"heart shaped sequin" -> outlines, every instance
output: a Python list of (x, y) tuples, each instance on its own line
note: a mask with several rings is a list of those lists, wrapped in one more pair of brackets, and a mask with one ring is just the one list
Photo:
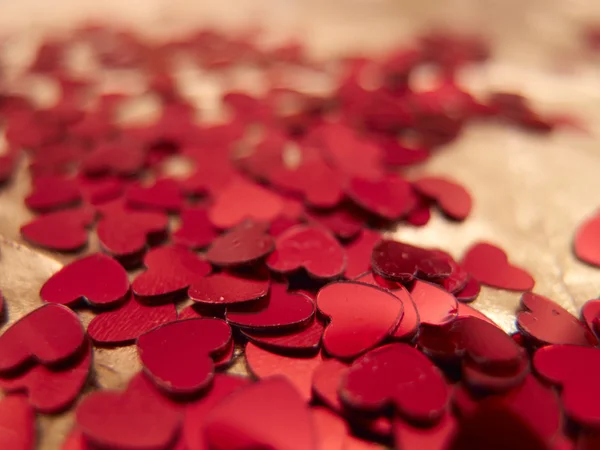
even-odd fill
[(472, 206), (472, 200), (467, 190), (462, 186), (452, 181), (442, 177), (424, 177), (413, 182), (413, 187), (424, 196), (436, 201), (441, 210), (449, 217), (456, 220), (463, 220), (467, 218), (470, 213)]
[(127, 205), (132, 208), (137, 209), (147, 209), (168, 212), (166, 213), (178, 212), (181, 208), (183, 204), (183, 198), (180, 187), (174, 179), (162, 179), (157, 181), (149, 187), (135, 186), (130, 187), (126, 193)]
[(584, 221), (579, 227), (575, 235), (574, 242), (574, 247), (575, 255), (582, 261), (595, 266), (600, 267), (600, 213), (596, 213), (596, 214)]
[(56, 177), (39, 177), (34, 180), (33, 187), (33, 191), (25, 200), (25, 204), (31, 209), (38, 212), (46, 212), (75, 205), (81, 201), (81, 194), (75, 181)]
[(451, 294), (437, 285), (418, 280), (415, 280), (411, 289), (410, 295), (418, 311), (420, 323), (428, 325), (435, 325), (440, 326), (451, 322), (457, 317), (458, 305), (456, 298)]
[(188, 296), (195, 302), (207, 305), (227, 305), (247, 302), (260, 299), (264, 297), (268, 294), (270, 284), (268, 278), (244, 276), (225, 272), (221, 272), (196, 280), (190, 287), (188, 291)]
[(273, 251), (275, 245), (272, 237), (267, 234), (264, 226), (251, 221), (246, 221), (218, 237), (215, 238), (205, 255), (207, 260), (214, 265), (229, 267), (245, 265), (258, 261)]
[(203, 207), (189, 207), (183, 209), (181, 213), (181, 227), (172, 233), (174, 243), (180, 245), (193, 249), (201, 249), (207, 247), (218, 235), (208, 218), (207, 210)]
[(287, 354), (300, 354), (313, 353), (319, 350), (324, 327), (320, 320), (315, 319), (302, 329), (283, 332), (260, 332), (249, 330), (241, 330), (244, 336), (257, 345), (270, 351)]
[(360, 178), (352, 178), (349, 183), (346, 190), (347, 195), (359, 206), (372, 213), (384, 219), (391, 220), (397, 220), (409, 212), (413, 207), (416, 201), (416, 197), (412, 190), (410, 183), (399, 176), (395, 175), (389, 175), (379, 180), (371, 180)]
[(344, 274), (346, 279), (355, 279), (370, 270), (370, 258), (375, 244), (381, 239), (381, 235), (373, 230), (363, 229), (357, 238), (345, 246), (346, 260), (347, 260), (346, 269)]

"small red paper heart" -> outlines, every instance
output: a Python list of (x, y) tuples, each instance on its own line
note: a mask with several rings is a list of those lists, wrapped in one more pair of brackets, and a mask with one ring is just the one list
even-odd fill
[(123, 142), (99, 143), (93, 151), (89, 152), (82, 162), (82, 171), (89, 175), (96, 176), (106, 174), (111, 174), (123, 176), (132, 176), (138, 174), (143, 168), (146, 162), (146, 151), (140, 144), (133, 142), (128, 142), (123, 138)]
[(31, 209), (38, 212), (46, 212), (75, 205), (81, 201), (81, 194), (75, 181), (52, 176), (37, 177), (33, 183), (33, 191), (25, 200), (25, 204)]
[[(231, 329), (227, 323), (219, 319), (190, 319), (164, 324), (140, 336), (137, 341), (137, 347), (139, 356), (145, 371), (157, 386), (168, 392), (180, 394), (187, 394), (199, 392), (203, 389), (212, 381), (214, 370), (213, 358), (228, 350), (232, 338)], [(193, 343), (193, 345), (180, 345), (185, 342)]]
[(403, 304), (398, 298), (388, 291), (371, 285), (355, 282), (336, 282), (323, 287), (317, 295), (317, 305), (321, 313), (330, 318), (330, 322), (325, 329), (322, 340), (324, 349), (332, 356), (344, 359), (353, 358), (376, 346), (392, 333), (397, 327), (403, 316)]
[(574, 251), (578, 259), (591, 265), (600, 267), (600, 213), (597, 213), (583, 222), (579, 227), (575, 235), (574, 242)]
[(359, 178), (355, 178), (351, 179), (346, 190), (347, 195), (359, 206), (372, 213), (387, 220), (397, 220), (409, 212), (413, 207), (416, 201), (416, 197), (412, 190), (410, 183), (397, 175), (389, 175), (379, 180), (370, 180)]
[(182, 292), (188, 288), (192, 283), (210, 273), (212, 267), (196, 253), (183, 247), (175, 246), (163, 246), (149, 250), (144, 259), (144, 264), (148, 269), (138, 275), (132, 283), (132, 290), (138, 297), (161, 297)]
[(209, 448), (216, 450), (240, 450), (254, 448), (269, 448), (281, 450), (314, 449), (316, 445), (316, 434), (310, 411), (302, 398), (290, 383), (284, 377), (272, 377), (241, 388), (220, 402), (211, 412), (205, 421), (205, 436)]
[(183, 209), (181, 213), (181, 227), (172, 234), (174, 244), (182, 245), (192, 249), (201, 249), (207, 247), (218, 235), (208, 218), (207, 210), (203, 207), (189, 207)]
[(289, 357), (269, 352), (249, 342), (245, 348), (245, 353), (246, 361), (249, 371), (256, 377), (261, 379), (277, 375), (285, 377), (297, 390), (304, 400), (308, 402), (312, 397), (312, 380), (314, 370), (320, 365), (323, 360), (320, 354), (308, 357)]
[(26, 372), (15, 377), (9, 378), (0, 378), (0, 388), (6, 392), (25, 392), (31, 406), (41, 413), (51, 414), (60, 412), (71, 406), (83, 388), (88, 378), (92, 361), (92, 349), (90, 344), (86, 343), (81, 356), (70, 367), (58, 369), (49, 369), (42, 365), (36, 365)]
[(320, 320), (314, 319), (311, 323), (301, 330), (275, 334), (266, 332), (262, 333), (248, 330), (242, 330), (242, 334), (251, 341), (257, 345), (270, 351), (281, 353), (311, 353), (319, 350), (324, 327)]
[(246, 221), (236, 227), (215, 238), (205, 255), (207, 260), (211, 263), (218, 266), (237, 266), (252, 263), (264, 257), (274, 250), (274, 239), (266, 233), (265, 228), (261, 225), (250, 221)]
[(522, 311), (517, 314), (517, 325), (520, 331), (539, 345), (557, 344), (588, 345), (596, 346), (597, 342), (595, 338), (580, 321), (566, 310), (551, 300), (543, 296), (527, 292), (521, 296), (521, 307)]
[(12, 371), (21, 368), (28, 362), (35, 361), (45, 365), (57, 364), (70, 358), (80, 350), (85, 341), (85, 332), (76, 314), (68, 308), (62, 305), (52, 304), (46, 304), (23, 317), (6, 330), (0, 337), (0, 372)]
[(267, 266), (273, 271), (286, 274), (293, 272), (301, 268), (305, 269), (312, 277), (323, 279), (330, 279), (338, 277), (344, 272), (346, 264), (344, 250), (335, 238), (324, 229), (319, 227), (299, 225), (288, 230), (276, 238), (276, 250), (267, 257)]
[(399, 418), (394, 418), (393, 426), (394, 428), (394, 438), (395, 448), (406, 450), (435, 450), (444, 449), (457, 430), (457, 421), (451, 414), (447, 413), (442, 417), (438, 423), (430, 427), (421, 427), (415, 426)]
[(188, 296), (195, 302), (208, 305), (226, 305), (249, 302), (263, 298), (268, 294), (270, 283), (268, 278), (246, 277), (239, 275), (221, 272), (196, 280), (190, 287), (188, 291)]
[(440, 177), (424, 177), (413, 182), (413, 187), (421, 194), (436, 201), (442, 211), (452, 219), (461, 221), (467, 218), (470, 213), (472, 206), (472, 200), (467, 190), (462, 186), (450, 180)]
[(419, 422), (432, 423), (439, 421), (446, 411), (449, 398), (449, 390), (443, 375), (427, 357), (408, 344), (389, 344), (371, 351), (353, 363), (343, 378), (339, 390), (340, 397), (345, 404), (353, 408), (365, 411), (379, 412), (389, 405), (393, 405), (400, 415)]
[(76, 421), (77, 425), (87, 440), (96, 445), (103, 448), (154, 449), (164, 449), (174, 442), (181, 423), (181, 410), (161, 395), (147, 378), (141, 372), (131, 379), (125, 392), (110, 391), (106, 390), (93, 392), (84, 398), (77, 408), (76, 413)]
[(456, 298), (450, 293), (436, 285), (419, 280), (415, 280), (410, 292), (410, 295), (418, 311), (421, 324), (441, 326), (451, 322), (457, 317), (458, 305)]
[(77, 209), (60, 211), (42, 215), (21, 227), (20, 232), (26, 240), (32, 243), (52, 250), (69, 252), (79, 250), (88, 244), (88, 233), (87, 228), (93, 223), (95, 216), (93, 210), (86, 208), (79, 208)]
[(211, 222), (216, 228), (227, 229), (239, 224), (247, 219), (265, 222), (269, 222), (273, 220), (282, 212), (283, 206), (283, 202), (279, 196), (253, 183), (239, 180), (232, 183), (217, 194), (212, 205), (209, 207), (208, 214)]
[(231, 325), (252, 330), (277, 330), (281, 331), (297, 328), (311, 321), (315, 314), (315, 303), (307, 296), (300, 293), (287, 291), (287, 286), (279, 284), (272, 284), (269, 295), (264, 300), (246, 307), (241, 306), (236, 308), (230, 307), (226, 310), (226, 319)]
[(3, 398), (0, 402), (0, 448), (8, 450), (34, 450), (36, 441), (36, 427), (35, 412), (29, 404), (26, 397), (22, 395), (11, 395)]
[(508, 261), (506, 253), (500, 248), (488, 243), (480, 242), (472, 246), (463, 257), (462, 266), (475, 278), (483, 284), (502, 289), (517, 291), (526, 291), (530, 290), (534, 287), (535, 282), (531, 275), (525, 270), (515, 266), (511, 265)]
[(216, 373), (214, 377), (212, 386), (209, 392), (205, 396), (189, 405), (185, 409), (185, 413), (182, 434), (182, 439), (185, 445), (185, 450), (207, 450), (207, 445), (204, 438), (204, 426), (206, 418), (215, 407), (225, 398), (239, 389), (246, 386), (251, 382), (249, 378)]
[(64, 267), (53, 275), (45, 282), (40, 291), (40, 296), (45, 302), (74, 306), (82, 299), (92, 306), (110, 306), (122, 302), (129, 292), (129, 282), (127, 273), (119, 263), (110, 257), (102, 254), (98, 253), (76, 260)]
[(95, 316), (89, 324), (87, 329), (87, 333), (96, 345), (122, 345), (131, 343), (137, 339), (140, 335), (151, 330), (156, 327), (177, 320), (177, 314), (175, 305), (171, 303), (162, 305), (149, 306), (139, 301), (130, 295), (125, 304), (114, 310), (104, 312)]
[(363, 229), (360, 235), (354, 240), (345, 246), (346, 260), (347, 260), (346, 269), (344, 275), (346, 279), (355, 279), (370, 270), (371, 265), (370, 260), (373, 249), (376, 243), (381, 239), (381, 235), (373, 230)]
[(162, 179), (157, 181), (151, 186), (147, 187), (137, 186), (133, 186), (129, 188), (126, 194), (127, 202), (128, 206), (135, 209), (146, 209), (162, 211), (169, 213), (178, 212), (181, 208), (183, 204), (183, 198), (180, 187), (174, 179)]

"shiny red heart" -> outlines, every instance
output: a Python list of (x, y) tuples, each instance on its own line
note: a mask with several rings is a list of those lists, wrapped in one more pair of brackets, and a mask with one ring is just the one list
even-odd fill
[(44, 365), (57, 364), (67, 360), (79, 351), (85, 343), (85, 332), (76, 314), (68, 308), (62, 305), (52, 304), (46, 304), (23, 317), (6, 330), (0, 337), (0, 371), (3, 372), (16, 370), (22, 368), (26, 363), (34, 361)]
[(203, 207), (187, 207), (182, 210), (181, 215), (181, 225), (172, 235), (174, 243), (180, 245), (193, 249), (201, 249), (207, 247), (218, 235), (208, 218), (207, 210)]
[(346, 190), (347, 195), (359, 206), (368, 211), (384, 219), (391, 220), (397, 220), (409, 212), (413, 207), (416, 201), (416, 197), (412, 190), (410, 183), (399, 176), (395, 175), (389, 175), (379, 180), (371, 180), (360, 178), (352, 178), (349, 183)]
[[(316, 434), (310, 411), (302, 398), (290, 383), (284, 377), (272, 377), (241, 388), (226, 398), (215, 407), (208, 416), (205, 423), (205, 436), (209, 448), (216, 450), (242, 450), (252, 448), (271, 448), (281, 450), (314, 449), (317, 441)], [(268, 423), (268, 427), (263, 426)]]
[(90, 178), (85, 176), (79, 176), (77, 180), (80, 190), (81, 190), (84, 201), (91, 205), (96, 205), (115, 200), (123, 194), (125, 187), (125, 182), (118, 178), (108, 176), (102, 177), (94, 177)]
[(558, 304), (543, 296), (527, 292), (521, 296), (521, 310), (517, 315), (517, 326), (524, 335), (535, 341), (537, 345), (559, 344), (586, 345), (596, 346), (598, 340), (586, 329), (585, 325)]
[(464, 287), (459, 291), (455, 293), (455, 295), (458, 301), (463, 303), (468, 302), (474, 301), (478, 296), (480, 292), (481, 287), (479, 282), (474, 278), (469, 275), (468, 281)]
[(177, 312), (175, 307), (172, 303), (151, 306), (139, 301), (130, 295), (126, 301), (125, 304), (114, 310), (104, 312), (95, 316), (89, 324), (87, 328), (87, 333), (96, 345), (124, 345), (129, 344), (136, 340), (140, 335), (151, 330), (156, 327), (177, 320)]
[(308, 220), (327, 229), (337, 237), (341, 239), (349, 240), (357, 236), (361, 231), (363, 223), (364, 222), (359, 215), (354, 213), (347, 208), (339, 208), (339, 207), (333, 210), (328, 210), (324, 211), (320, 210), (313, 210), (307, 213)]
[(468, 272), (459, 264), (455, 261), (451, 255), (446, 252), (439, 250), (433, 250), (435, 255), (447, 260), (451, 268), (451, 272), (447, 277), (440, 280), (437, 283), (447, 291), (455, 295), (463, 289), (465, 288), (470, 278), (472, 278)]
[(324, 325), (319, 320), (315, 319), (300, 330), (295, 330), (281, 333), (263, 332), (264, 333), (248, 330), (241, 330), (243, 335), (255, 344), (270, 351), (287, 354), (312, 353), (319, 350), (324, 329)]
[(324, 407), (316, 406), (311, 408), (311, 412), (316, 429), (318, 448), (322, 450), (342, 450), (346, 448), (345, 445), (346, 438), (349, 433), (348, 426), (341, 417)]
[(423, 427), (415, 426), (407, 422), (400, 418), (395, 418), (393, 423), (395, 448), (406, 450), (438, 450), (446, 448), (447, 445), (457, 429), (457, 421), (451, 414), (447, 413), (440, 420), (437, 424), (429, 427)]
[[(214, 364), (213, 359), (218, 357), (229, 349), (232, 336), (230, 327), (223, 321), (219, 319), (188, 319), (164, 324), (140, 336), (137, 341), (137, 350), (145, 372), (157, 386), (168, 392), (179, 394), (185, 394), (196, 393), (207, 387), (212, 380), (214, 372)], [(193, 345), (180, 345), (185, 342), (193, 343)]]
[(340, 401), (338, 394), (338, 389), (342, 379), (349, 367), (349, 365), (334, 359), (324, 360), (312, 370), (312, 390), (313, 396), (333, 410), (339, 413), (343, 412), (343, 406)]
[(335, 357), (345, 359), (353, 358), (376, 346), (393, 333), (402, 319), (404, 310), (402, 302), (398, 298), (388, 291), (371, 285), (355, 282), (337, 282), (324, 286), (317, 295), (317, 305), (321, 313), (330, 318), (330, 322), (323, 333), (322, 343), (326, 352)]
[(399, 414), (411, 420), (423, 423), (434, 423), (440, 420), (446, 411), (449, 398), (449, 390), (443, 375), (429, 359), (416, 349), (406, 344), (395, 343), (383, 346), (369, 352), (353, 363), (343, 378), (338, 392), (343, 403), (352, 408), (364, 411), (380, 412), (392, 404)]
[(344, 274), (345, 278), (352, 280), (357, 278), (370, 270), (370, 259), (374, 246), (381, 238), (380, 234), (372, 230), (365, 228), (355, 240), (345, 246), (346, 260), (347, 260), (346, 269)]
[(574, 252), (578, 259), (591, 265), (600, 267), (600, 213), (595, 213), (594, 215), (583, 222), (579, 227), (575, 235), (574, 242)]
[(295, 329), (311, 321), (315, 314), (315, 303), (307, 296), (299, 293), (287, 291), (287, 286), (280, 284), (272, 284), (269, 295), (259, 302), (247, 306), (229, 307), (226, 311), (226, 319), (231, 325), (252, 330), (274, 330), (279, 331)]
[(268, 278), (244, 276), (225, 272), (221, 272), (196, 280), (190, 287), (188, 291), (188, 296), (195, 302), (208, 305), (228, 305), (249, 302), (263, 298), (268, 294), (270, 283)]
[(586, 302), (583, 306), (581, 310), (581, 315), (582, 319), (586, 324), (590, 332), (594, 333), (596, 337), (600, 337), (600, 300), (593, 299)]
[(25, 204), (31, 209), (38, 212), (46, 212), (71, 206), (78, 204), (82, 198), (78, 187), (76, 181), (53, 176), (46, 176), (36, 178), (33, 183), (33, 191), (25, 200)]
[[(136, 142), (127, 142), (123, 138), (121, 143), (118, 139), (116, 142), (104, 143), (100, 142), (93, 151), (89, 152), (82, 162), (82, 170), (85, 174), (96, 176), (106, 174), (113, 174), (123, 176), (130, 176), (138, 174), (143, 168), (146, 162), (146, 150)], [(123, 151), (125, 146), (127, 146), (127, 151)]]
[(267, 266), (272, 270), (279, 273), (288, 274), (302, 268), (306, 270), (309, 275), (321, 279), (330, 279), (338, 277), (344, 272), (346, 263), (344, 250), (335, 238), (323, 228), (312, 226), (299, 225), (288, 230), (277, 237), (275, 245), (275, 250), (267, 259)]
[(411, 289), (410, 295), (416, 307), (422, 324), (440, 326), (451, 322), (457, 317), (458, 305), (456, 298), (451, 294), (437, 285), (418, 280), (415, 280)]
[(213, 264), (219, 266), (231, 267), (249, 264), (258, 261), (273, 251), (275, 243), (272, 237), (267, 234), (264, 226), (260, 224), (250, 221), (246, 221), (214, 239), (207, 251), (205, 256), (208, 261)]
[(8, 450), (34, 450), (36, 441), (36, 427), (35, 412), (29, 404), (26, 397), (21, 395), (9, 395), (0, 400), (0, 448)]
[(69, 252), (81, 249), (87, 245), (88, 241), (88, 233), (87, 229), (93, 222), (95, 218), (95, 213), (90, 208), (82, 208), (53, 212), (39, 216), (21, 227), (20, 231), (24, 239), (32, 243), (52, 250)]
[(127, 273), (119, 263), (110, 257), (102, 254), (96, 253), (74, 261), (61, 269), (53, 275), (45, 282), (40, 291), (40, 297), (47, 302), (75, 306), (81, 299), (93, 306), (110, 306), (122, 302), (129, 292), (129, 281)]
[(278, 195), (267, 190), (254, 183), (239, 180), (232, 183), (215, 195), (214, 203), (209, 208), (208, 213), (210, 221), (216, 228), (227, 229), (239, 224), (247, 219), (265, 222), (269, 222), (275, 219), (281, 212), (283, 208), (283, 203), (281, 199)]
[(463, 258), (461, 264), (473, 277), (483, 284), (502, 289), (518, 291), (527, 291), (532, 289), (535, 285), (535, 281), (527, 271), (518, 267), (511, 265), (508, 261), (506, 253), (500, 248), (488, 243), (480, 242), (469, 248)]
[(147, 187), (136, 185), (129, 188), (126, 193), (127, 205), (132, 208), (137, 209), (145, 209), (161, 211), (169, 213), (178, 212), (181, 208), (183, 204), (183, 198), (180, 187), (176, 181), (172, 179), (167, 178), (158, 180), (152, 185)]
[(483, 320), (493, 325), (499, 327), (496, 323), (488, 317), (476, 309), (466, 304), (458, 302), (458, 313), (457, 317), (475, 317), (481, 320)]
[(0, 388), (6, 392), (25, 392), (30, 405), (39, 412), (49, 414), (61, 412), (71, 406), (83, 388), (88, 378), (92, 362), (92, 349), (90, 344), (86, 343), (81, 355), (70, 367), (55, 369), (49, 369), (42, 365), (36, 365), (27, 371), (11, 378), (0, 378)]
[(126, 391), (120, 392), (107, 390), (92, 392), (78, 405), (75, 416), (77, 425), (87, 440), (101, 448), (155, 449), (167, 448), (175, 439), (182, 419), (180, 408), (176, 407), (156, 390), (144, 374), (139, 373), (130, 380)]
[(413, 182), (413, 186), (418, 192), (427, 197), (436, 201), (442, 211), (451, 218), (457, 220), (463, 220), (467, 218), (470, 213), (472, 206), (472, 200), (468, 191), (462, 186), (452, 181), (442, 177), (424, 177)]
[(132, 283), (132, 290), (137, 296), (157, 298), (183, 292), (194, 282), (210, 273), (212, 267), (196, 253), (183, 247), (175, 246), (161, 246), (149, 250), (143, 259), (147, 270), (138, 275)]

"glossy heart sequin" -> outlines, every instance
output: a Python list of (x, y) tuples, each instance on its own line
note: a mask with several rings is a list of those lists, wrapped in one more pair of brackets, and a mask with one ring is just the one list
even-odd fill
[(398, 176), (390, 175), (380, 180), (370, 180), (359, 178), (354, 178), (350, 180), (346, 191), (348, 195), (357, 205), (378, 216), (388, 220), (395, 220), (400, 218), (411, 210), (416, 200), (415, 194), (412, 191), (410, 183)]
[(328, 285), (321, 289), (317, 296), (317, 305), (321, 313), (330, 318), (330, 322), (327, 326), (323, 335), (323, 346), (327, 353), (339, 358), (353, 358), (376, 346), (394, 331), (402, 318), (404, 310), (402, 302), (390, 292), (372, 285), (355, 282), (337, 282)]
[(148, 187), (133, 186), (128, 190), (126, 195), (127, 201), (127, 205), (136, 209), (148, 209), (169, 212), (177, 212), (181, 209), (183, 202), (181, 191), (177, 183), (171, 179), (163, 179)]
[(35, 415), (34, 411), (28, 402), (25, 396), (19, 395), (10, 395), (0, 400), (0, 448), (14, 450), (34, 450), (36, 441), (36, 432)]
[(346, 263), (344, 250), (334, 237), (324, 229), (319, 227), (302, 225), (291, 228), (277, 237), (275, 250), (267, 259), (267, 265), (273, 271), (286, 274), (304, 268), (312, 277), (323, 279), (331, 279), (339, 276), (344, 272)]
[(506, 253), (500, 248), (488, 243), (480, 242), (469, 248), (463, 258), (462, 265), (473, 277), (483, 284), (502, 289), (518, 291), (524, 291), (531, 290), (534, 286), (535, 282), (531, 275), (525, 270), (515, 266), (511, 265), (508, 261)]
[(346, 258), (347, 263), (345, 272), (344, 274), (347, 279), (355, 279), (371, 269), (370, 258), (375, 244), (381, 239), (381, 235), (373, 230), (363, 229), (357, 238), (353, 241), (345, 246)]
[(188, 296), (195, 302), (208, 305), (227, 305), (247, 302), (263, 298), (268, 294), (270, 284), (268, 278), (250, 277), (245, 277), (224, 272), (220, 272), (197, 280), (189, 287)]
[(575, 255), (582, 261), (592, 265), (600, 267), (600, 213), (597, 213), (589, 218), (580, 225), (575, 235), (574, 242), (574, 247)]
[(394, 436), (395, 448), (406, 450), (438, 450), (446, 448), (451, 438), (456, 431), (457, 425), (456, 419), (451, 414), (445, 414), (436, 425), (428, 427), (421, 427), (415, 426), (399, 418), (394, 419)]
[(205, 256), (208, 261), (214, 265), (227, 267), (245, 265), (261, 259), (273, 251), (275, 245), (273, 238), (266, 233), (265, 228), (260, 224), (250, 221), (246, 221), (241, 224), (216, 238), (208, 249)]
[[(190, 319), (169, 323), (158, 327), (140, 336), (137, 341), (137, 349), (145, 371), (156, 385), (168, 392), (180, 394), (186, 394), (198, 392), (203, 389), (211, 382), (214, 369), (213, 359), (229, 349), (232, 336), (230, 327), (224, 321), (217, 319)], [(181, 346), (182, 342), (195, 343), (191, 346)]]
[(451, 218), (457, 220), (464, 220), (470, 213), (472, 206), (472, 200), (467, 190), (462, 186), (454, 182), (444, 178), (436, 177), (424, 177), (413, 182), (413, 187), (421, 194), (436, 201), (442, 211)]
[(453, 321), (457, 317), (458, 306), (456, 298), (439, 286), (416, 279), (410, 291), (410, 295), (418, 311), (420, 323), (428, 325), (443, 325)]
[(54, 274), (42, 287), (40, 291), (40, 296), (45, 302), (62, 304), (71, 306), (75, 305), (82, 299), (92, 306), (108, 306), (116, 304), (124, 300), (129, 290), (129, 280), (126, 272), (120, 264), (111, 257), (97, 253), (72, 262)]
[(180, 228), (173, 232), (173, 239), (174, 243), (185, 246), (192, 249), (201, 249), (207, 247), (218, 235), (208, 218), (207, 210), (202, 207), (190, 207), (184, 209), (181, 213), (181, 224)]
[(72, 180), (63, 179), (56, 177), (40, 177), (34, 181), (34, 190), (25, 200), (25, 204), (31, 209), (40, 212), (45, 212), (74, 205), (81, 201), (81, 195), (76, 183)]
[(280, 353), (301, 354), (317, 352), (320, 347), (321, 340), (324, 330), (323, 324), (319, 320), (315, 319), (304, 328), (297, 330), (293, 330), (286, 332), (260, 332), (248, 330), (242, 330), (242, 333), (251, 341), (257, 345), (268, 350)]

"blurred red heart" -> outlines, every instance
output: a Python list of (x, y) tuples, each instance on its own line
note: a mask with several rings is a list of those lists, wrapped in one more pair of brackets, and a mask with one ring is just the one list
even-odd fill
[(181, 215), (181, 224), (180, 228), (173, 232), (173, 243), (192, 249), (201, 249), (207, 247), (218, 235), (208, 218), (207, 210), (203, 207), (187, 207), (182, 210)]
[(45, 176), (43, 177), (37, 177), (33, 182), (33, 192), (26, 197), (25, 204), (31, 209), (38, 212), (46, 212), (71, 206), (78, 204), (81, 200), (81, 194), (75, 181), (54, 176)]
[(436, 201), (442, 211), (451, 218), (457, 220), (463, 220), (467, 218), (472, 208), (472, 200), (468, 191), (462, 186), (452, 181), (442, 177), (424, 177), (413, 182), (413, 187), (421, 194)]
[(387, 220), (397, 220), (409, 212), (413, 207), (416, 201), (416, 196), (413, 192), (410, 183), (397, 175), (389, 175), (379, 180), (369, 180), (361, 178), (352, 178), (349, 183), (346, 190), (347, 195), (359, 206), (372, 213)]
[(370, 270), (370, 260), (373, 249), (375, 245), (381, 238), (380, 234), (372, 230), (365, 228), (355, 240), (345, 246), (345, 250), (347, 262), (344, 277), (351, 280), (355, 279)]
[(446, 413), (435, 425), (429, 427), (415, 426), (398, 417), (394, 418), (393, 426), (394, 428), (394, 438), (395, 448), (406, 450), (433, 450), (444, 449), (456, 431), (457, 427), (457, 421), (450, 413)]
[(600, 213), (594, 213), (596, 214), (586, 220), (579, 226), (574, 239), (574, 247), (575, 255), (582, 261), (592, 265), (600, 267)]
[(249, 264), (261, 259), (274, 250), (274, 243), (273, 238), (266, 233), (265, 227), (260, 224), (250, 221), (245, 221), (232, 229), (215, 238), (206, 253), (206, 259), (213, 265), (231, 267)]
[(35, 448), (36, 438), (36, 427), (35, 412), (29, 404), (26, 397), (22, 395), (9, 395), (0, 400), (0, 448), (8, 450), (31, 450)]
[(169, 178), (164, 178), (156, 181), (153, 185), (146, 187), (138, 185), (131, 186), (127, 191), (126, 196), (128, 206), (134, 209), (145, 209), (161, 211), (169, 213), (179, 212), (183, 204), (183, 198), (180, 187), (176, 181)]
[(347, 240), (356, 237), (361, 231), (364, 222), (359, 215), (346, 208), (338, 207), (337, 209), (324, 211), (320, 210), (313, 210), (307, 213), (307, 216), (310, 221), (319, 225), (327, 229), (336, 236), (341, 239)]

